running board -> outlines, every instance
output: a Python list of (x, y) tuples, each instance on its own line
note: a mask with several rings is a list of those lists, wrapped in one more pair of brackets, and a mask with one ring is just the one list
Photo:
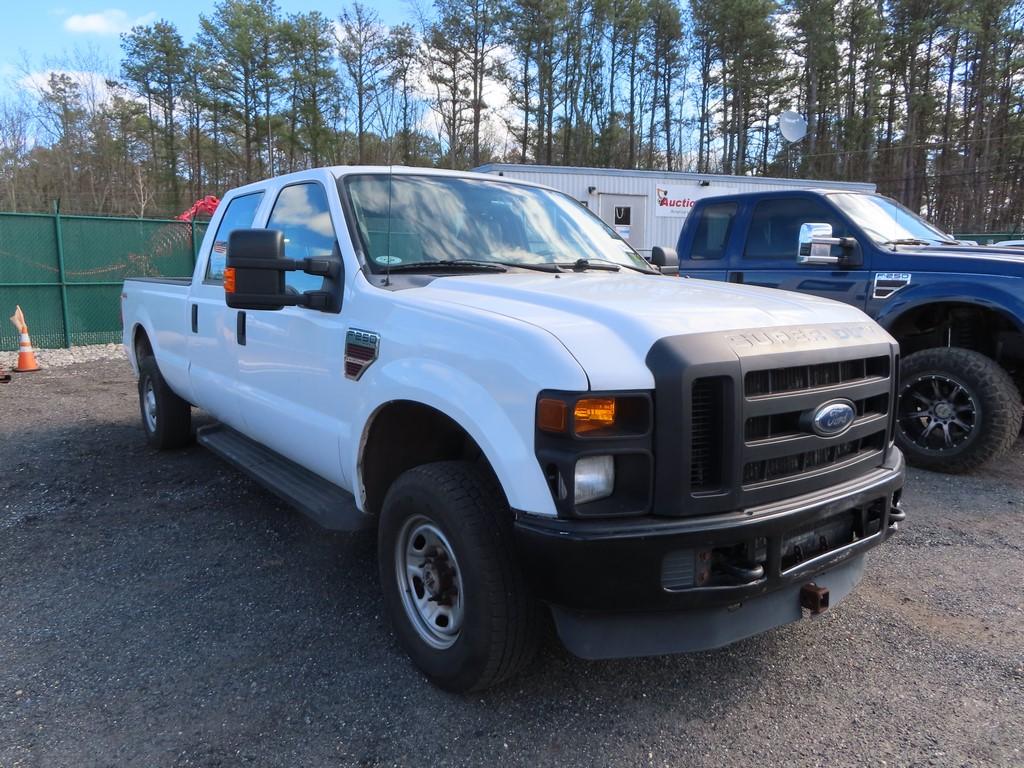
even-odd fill
[(353, 495), (340, 487), (223, 424), (214, 424), (197, 429), (197, 442), (250, 476), (286, 502), (298, 509), (324, 528), (337, 531), (355, 531), (373, 527), (370, 518), (358, 510)]

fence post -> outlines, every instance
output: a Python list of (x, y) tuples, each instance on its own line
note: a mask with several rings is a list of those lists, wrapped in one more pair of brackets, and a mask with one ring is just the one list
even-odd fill
[(195, 237), (195, 231), (194, 214), (190, 219), (190, 233), (191, 247), (193, 259), (193, 269), (194, 269), (197, 261), (197, 257)]
[(54, 201), (54, 216), (59, 280), (61, 299), (62, 320), (64, 333), (65, 347), (70, 348), (72, 344), (71, 332), (69, 318), (68, 302), (61, 218), (60, 213), (60, 198)]

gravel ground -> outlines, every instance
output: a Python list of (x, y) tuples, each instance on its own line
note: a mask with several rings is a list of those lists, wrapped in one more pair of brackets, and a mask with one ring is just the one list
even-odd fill
[(851, 598), (826, 614), (717, 651), (686, 656), (614, 662), (585, 662), (571, 657), (551, 639), (527, 675), (502, 688), (466, 698), (442, 693), (426, 684), (399, 650), (381, 613), (371, 536), (327, 535), (200, 448), (159, 455), (143, 445), (131, 372), (114, 349), (102, 361), (73, 362), (74, 353), (43, 353), (44, 369), (0, 388), (0, 766), (473, 765), (583, 766), (1024, 765), (1024, 441), (994, 467), (962, 479), (912, 471), (905, 497), (909, 516), (901, 535), (869, 556), (868, 577)]
[[(46, 368), (61, 368), (75, 364), (99, 361), (125, 361), (125, 355), (121, 344), (97, 345), (78, 346), (66, 349), (34, 349), (35, 355), (40, 366)], [(0, 352), (0, 369), (10, 371), (16, 364), (18, 352)]]

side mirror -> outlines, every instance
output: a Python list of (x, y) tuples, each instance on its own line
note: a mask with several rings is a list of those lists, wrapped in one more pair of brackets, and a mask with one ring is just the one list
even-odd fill
[(848, 237), (840, 238), (833, 237), (832, 225), (825, 223), (806, 223), (801, 226), (799, 237), (797, 262), (801, 264), (828, 265), (838, 265), (845, 262), (844, 257), (830, 255), (832, 246), (840, 246), (846, 249), (856, 247), (856, 240)]
[[(300, 260), (285, 258), (284, 234), (278, 230), (256, 229), (238, 229), (229, 236), (224, 277), (225, 300), (229, 307), (243, 309), (279, 310), (285, 306), (300, 306), (330, 312), (340, 312), (340, 286), (341, 258), (308, 258)], [(287, 292), (285, 285), (285, 272), (300, 271), (327, 278), (324, 286), (333, 290), (310, 291), (300, 294)]]
[(651, 261), (663, 274), (678, 275), (679, 271), (679, 261), (677, 253), (674, 248), (656, 246), (652, 248)]

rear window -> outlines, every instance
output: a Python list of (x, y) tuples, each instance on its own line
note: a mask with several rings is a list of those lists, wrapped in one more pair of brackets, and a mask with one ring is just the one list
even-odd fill
[(737, 210), (737, 202), (723, 202), (705, 205), (699, 213), (699, 219), (691, 251), (691, 258), (701, 260), (716, 260), (724, 258), (726, 254), (726, 247), (731, 229)]
[(218, 226), (207, 267), (205, 281), (217, 283), (222, 282), (225, 265), (228, 239), (231, 233), (237, 229), (246, 229), (251, 228), (255, 218), (256, 212), (263, 198), (263, 191), (233, 198), (229, 204)]

